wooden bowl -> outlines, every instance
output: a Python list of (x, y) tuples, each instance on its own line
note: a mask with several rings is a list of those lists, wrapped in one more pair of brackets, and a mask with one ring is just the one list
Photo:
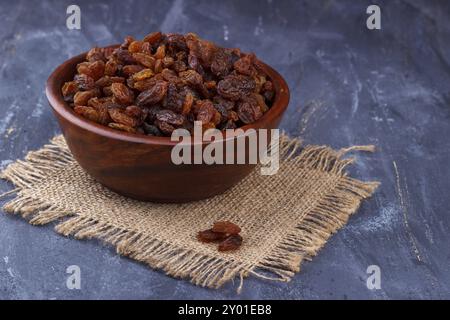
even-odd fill
[[(76, 65), (85, 59), (86, 52), (63, 63), (50, 75), (46, 85), (46, 95), (49, 102), (59, 123), (66, 141), (74, 157), (82, 168), (98, 181), (115, 192), (139, 200), (169, 203), (178, 202), (185, 202), (207, 198), (222, 193), (237, 183), (250, 173), (255, 166), (250, 164), (229, 164), (225, 165), (189, 164), (174, 165), (171, 160), (171, 150), (177, 142), (171, 141), (169, 137), (154, 137), (122, 132), (90, 121), (74, 113), (71, 107), (64, 101), (61, 91), (62, 85), (66, 82), (72, 80), (76, 70)], [(274, 70), (263, 62), (258, 62), (259, 66), (273, 81), (276, 93), (273, 106), (256, 122), (241, 128), (245, 131), (251, 128), (258, 129), (263, 128), (272, 129), (277, 127), (289, 102), (289, 89), (284, 79)]]

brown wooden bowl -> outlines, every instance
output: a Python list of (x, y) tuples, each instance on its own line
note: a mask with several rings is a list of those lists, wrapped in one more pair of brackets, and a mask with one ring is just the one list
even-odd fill
[[(246, 164), (210, 165), (204, 164), (190, 165), (186, 164), (176, 165), (171, 162), (171, 151), (176, 142), (170, 140), (170, 137), (154, 137), (122, 132), (90, 121), (76, 114), (68, 104), (64, 101), (61, 90), (64, 83), (72, 80), (76, 70), (76, 65), (85, 59), (86, 52), (63, 63), (50, 75), (46, 85), (46, 95), (49, 102), (59, 123), (66, 141), (74, 157), (83, 169), (105, 186), (122, 195), (141, 200), (159, 202), (185, 202), (207, 198), (222, 193), (237, 183), (250, 173), (255, 165)], [(284, 79), (268, 65), (258, 62), (260, 68), (272, 79), (276, 93), (273, 106), (256, 122), (241, 128), (245, 131), (251, 128), (258, 129), (262, 128), (273, 129), (277, 127), (289, 102), (289, 89)]]

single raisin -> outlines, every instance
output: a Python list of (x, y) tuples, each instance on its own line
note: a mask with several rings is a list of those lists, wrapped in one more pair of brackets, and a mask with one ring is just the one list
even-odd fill
[(128, 105), (132, 103), (133, 103), (134, 97), (133, 91), (131, 90), (125, 85), (121, 83), (114, 83), (111, 85), (111, 89), (114, 97), (117, 101), (119, 104)]
[(139, 106), (143, 106), (152, 105), (157, 103), (161, 101), (165, 96), (167, 92), (167, 88), (168, 86), (167, 82), (163, 81), (157, 81), (151, 88), (140, 93), (136, 99), (136, 104)]
[(227, 236), (226, 234), (218, 232), (215, 232), (211, 229), (207, 229), (209, 230), (206, 230), (198, 232), (197, 237), (197, 239), (201, 242), (208, 243), (212, 242), (216, 242), (224, 240)]
[(243, 98), (251, 93), (255, 88), (255, 82), (252, 78), (242, 75), (229, 75), (219, 82), (217, 86), (217, 90), (220, 95), (225, 98), (232, 100), (238, 100)]
[(228, 234), (238, 234), (241, 230), (241, 228), (237, 225), (229, 221), (218, 221), (213, 224), (213, 226), (212, 231), (216, 232), (220, 232)]
[(235, 250), (239, 249), (242, 244), (243, 240), (243, 239), (240, 235), (236, 234), (234, 234), (229, 236), (218, 245), (218, 250), (222, 252), (224, 251), (228, 251)]

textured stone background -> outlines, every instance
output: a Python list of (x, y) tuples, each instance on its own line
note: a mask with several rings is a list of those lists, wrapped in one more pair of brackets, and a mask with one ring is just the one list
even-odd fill
[[(357, 144), (376, 144), (380, 150), (372, 156), (360, 155), (358, 163), (351, 171), (357, 178), (382, 181), (382, 186), (373, 198), (365, 203), (344, 229), (334, 236), (314, 260), (303, 265), (302, 271), (289, 283), (275, 283), (252, 279), (246, 281), (241, 295), (237, 296), (231, 284), (219, 290), (207, 290), (170, 277), (115, 254), (114, 250), (93, 241), (77, 241), (58, 236), (50, 226), (34, 228), (18, 217), (0, 214), (0, 299), (148, 298), (152, 299), (197, 298), (351, 299), (428, 298), (450, 298), (450, 244), (448, 195), (450, 184), (449, 160), (450, 146), (450, 93), (450, 7), (447, 1), (377, 1), (382, 10), (382, 31), (368, 31), (365, 26), (367, 1), (300, 1), (296, 0), (238, 1), (75, 1), (82, 9), (82, 31), (70, 31), (65, 28), (66, 7), (74, 1), (14, 1), (0, 0), (0, 162), (1, 168), (43, 144), (60, 131), (44, 96), (45, 80), (52, 70), (64, 60), (93, 46), (118, 43), (127, 33), (139, 37), (158, 29), (167, 32), (193, 32), (224, 45), (252, 51), (283, 74), (290, 85), (292, 96), (290, 107), (281, 127), (292, 135), (301, 136), (307, 143), (331, 145), (336, 148)], [(81, 266), (82, 290), (68, 290), (65, 285), (67, 265)], [(382, 290), (366, 289), (366, 268), (373, 264), (379, 265), (382, 273)], [(10, 189), (11, 185), (0, 181), (0, 193)]]

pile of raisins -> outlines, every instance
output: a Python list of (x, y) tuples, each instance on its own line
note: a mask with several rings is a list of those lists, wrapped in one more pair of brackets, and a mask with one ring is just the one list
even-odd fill
[(191, 33), (184, 35), (155, 32), (148, 35), (140, 42), (129, 35), (118, 49), (94, 48), (87, 53), (85, 61), (77, 65), (77, 73), (72, 81), (65, 83), (62, 89), (63, 96), (76, 113), (92, 121), (123, 131), (154, 136), (169, 136), (176, 128), (183, 128), (192, 132), (194, 121), (201, 121), (203, 129), (216, 128), (221, 130), (232, 129), (257, 121), (272, 105), (275, 93), (273, 84), (257, 65), (255, 55), (241, 53), (239, 49), (222, 48)]
[(235, 224), (229, 221), (218, 221), (214, 223), (212, 228), (202, 231), (198, 232), (197, 239), (201, 242), (208, 243), (215, 242), (219, 242), (218, 249), (220, 251), (228, 251), (235, 250), (239, 249), (242, 243), (243, 239), (239, 234), (241, 230), (241, 228)]

